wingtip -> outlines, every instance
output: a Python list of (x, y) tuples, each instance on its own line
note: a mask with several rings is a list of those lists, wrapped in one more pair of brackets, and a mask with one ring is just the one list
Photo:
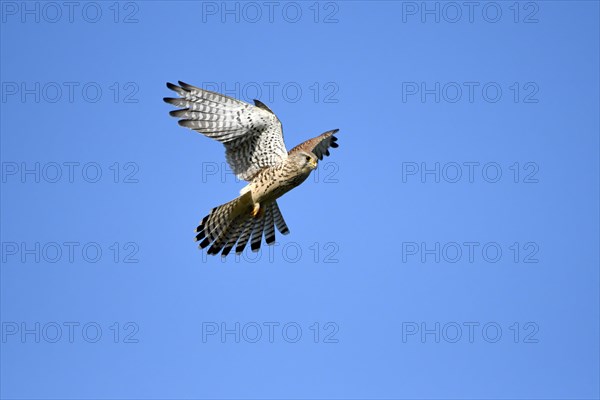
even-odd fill
[(179, 109), (177, 110), (173, 110), (169, 112), (169, 115), (173, 117), (180, 117), (186, 115), (189, 111), (189, 109)]
[(260, 108), (272, 114), (274, 114), (274, 112), (265, 104), (259, 100), (257, 99), (253, 99), (253, 101), (256, 107)]
[(198, 89), (192, 85), (182, 81), (178, 81), (178, 83), (181, 87), (182, 88), (187, 90)]

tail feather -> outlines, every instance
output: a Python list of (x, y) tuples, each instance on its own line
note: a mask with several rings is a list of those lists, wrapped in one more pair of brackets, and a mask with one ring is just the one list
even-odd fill
[(233, 235), (238, 228), (240, 224), (233, 221), (232, 222), (213, 243), (207, 252), (207, 254), (215, 255), (219, 253), (223, 247), (229, 240)]
[(273, 216), (275, 224), (280, 233), (284, 235), (286, 235), (290, 233), (289, 229), (286, 224), (284, 219), (277, 204), (277, 202), (273, 202)]
[(248, 220), (242, 223), (238, 224), (236, 230), (229, 237), (221, 253), (222, 257), (226, 257), (230, 252), (246, 227), (247, 226), (252, 224), (252, 220), (248, 218)]
[(251, 193), (248, 193), (220, 206), (213, 208), (209, 214), (204, 218), (196, 229), (197, 234), (195, 240), (198, 241), (204, 239), (200, 244), (200, 248), (204, 248), (214, 242), (218, 242), (235, 226), (235, 222), (241, 219), (249, 218), (249, 212), (251, 209)]
[(262, 237), (265, 223), (265, 219), (264, 215), (261, 219), (254, 224), (252, 232), (251, 245), (251, 250), (254, 252), (258, 252), (261, 246)]
[(264, 233), (267, 245), (272, 245), (275, 241), (275, 229), (273, 217), (273, 204), (270, 204), (265, 214), (265, 224)]
[(207, 254), (215, 255), (221, 252), (223, 256), (227, 256), (235, 246), (236, 254), (241, 254), (249, 242), (253, 252), (259, 251), (264, 236), (267, 244), (272, 245), (275, 241), (275, 225), (282, 234), (290, 233), (276, 202), (265, 205), (264, 212), (255, 217), (251, 215), (252, 208), (251, 193), (247, 192), (236, 199), (213, 209), (201, 222), (197, 228), (195, 240), (200, 241), (199, 248), (209, 247)]
[(236, 249), (236, 254), (241, 254), (243, 251), (247, 243), (250, 238), (250, 234), (251, 234), (254, 222), (253, 220), (249, 220), (249, 222), (245, 227), (239, 239)]

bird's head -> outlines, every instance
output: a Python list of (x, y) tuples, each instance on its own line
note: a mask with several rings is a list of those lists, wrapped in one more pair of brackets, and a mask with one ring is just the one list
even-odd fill
[(301, 151), (294, 154), (294, 160), (297, 165), (305, 172), (309, 172), (313, 170), (317, 167), (318, 163), (318, 159), (314, 153), (310, 152)]

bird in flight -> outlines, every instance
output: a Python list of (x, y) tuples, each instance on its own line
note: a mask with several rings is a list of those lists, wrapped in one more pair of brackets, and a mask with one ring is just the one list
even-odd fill
[(275, 226), (284, 236), (290, 232), (277, 205), (277, 199), (306, 180), (312, 170), (317, 167), (318, 161), (329, 155), (329, 147), (338, 148), (336, 134), (338, 129), (328, 131), (314, 138), (310, 139), (287, 151), (283, 138), (282, 125), (276, 115), (264, 104), (258, 100), (254, 100), (254, 105), (217, 93), (205, 90), (179, 81), (179, 85), (167, 83), (167, 87), (177, 93), (178, 97), (163, 100), (181, 109), (170, 111), (171, 116), (179, 118), (178, 124), (201, 133), (224, 144), (227, 162), (237, 177), (249, 182), (240, 192), (240, 197), (212, 209), (196, 229), (195, 241), (200, 241), (199, 248), (209, 247), (207, 254), (227, 256), (234, 247), (237, 254), (241, 254), (249, 241), (252, 251), (259, 251), (264, 233), (266, 244), (275, 243)]

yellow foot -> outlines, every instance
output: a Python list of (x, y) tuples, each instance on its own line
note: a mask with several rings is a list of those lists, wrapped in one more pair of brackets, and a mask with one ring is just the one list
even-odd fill
[(261, 211), (260, 207), (260, 203), (255, 203), (251, 212), (252, 217), (255, 218), (258, 216), (260, 211)]

